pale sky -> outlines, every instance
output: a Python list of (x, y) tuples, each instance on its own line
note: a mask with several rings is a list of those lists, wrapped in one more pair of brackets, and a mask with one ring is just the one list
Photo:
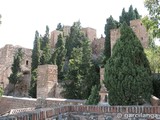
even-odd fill
[(48, 25), (50, 29), (50, 32), (56, 29), (57, 25), (59, 22), (65, 25), (71, 25), (76, 21), (80, 20), (82, 27), (91, 27), (96, 29), (97, 31), (97, 37), (100, 37), (101, 34), (104, 34), (104, 26), (106, 22), (106, 18), (107, 18), (111, 15), (115, 18), (113, 19), (119, 20), (119, 17), (121, 14), (122, 9), (125, 8), (127, 12), (129, 7), (132, 3), (133, 7), (133, 8), (137, 8), (139, 13), (143, 16), (149, 14), (144, 6), (144, 0), (0, 0), (0, 13), (2, 16), (2, 23), (0, 26), (0, 47), (2, 47), (6, 44), (20, 45), (20, 46), (28, 48), (32, 48), (34, 39), (35, 31), (38, 30), (40, 34), (44, 35), (45, 31), (45, 26)]

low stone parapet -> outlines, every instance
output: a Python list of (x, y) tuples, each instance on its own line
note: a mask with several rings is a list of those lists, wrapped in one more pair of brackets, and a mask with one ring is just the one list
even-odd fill
[(71, 106), (64, 106), (52, 108), (46, 108), (35, 110), (31, 112), (21, 113), (15, 115), (3, 117), (0, 117), (1, 120), (5, 119), (16, 120), (14, 119), (21, 120), (48, 120), (50, 119), (55, 120), (59, 118), (68, 119), (68, 120), (73, 119), (81, 119), (85, 120), (90, 119), (101, 120), (105, 119), (122, 120), (126, 120), (130, 119), (131, 120), (136, 118), (139, 119), (147, 120), (156, 119), (156, 120), (160, 119), (160, 107), (144, 106), (96, 106), (78, 105), (73, 105)]
[(52, 98), (48, 98), (44, 99), (40, 98), (36, 99), (32, 98), (20, 97), (7, 96), (4, 96), (0, 97), (0, 115), (4, 115), (5, 114), (12, 109), (30, 108), (38, 108), (36, 109), (42, 108), (46, 108), (46, 107), (50, 108), (67, 105), (83, 105), (85, 102), (85, 100), (68, 99)]

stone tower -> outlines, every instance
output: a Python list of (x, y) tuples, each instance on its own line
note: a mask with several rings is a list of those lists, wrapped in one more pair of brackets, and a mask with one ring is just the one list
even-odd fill
[(58, 83), (57, 72), (57, 65), (41, 65), (39, 66), (38, 67), (38, 72), (37, 87), (37, 98), (42, 98), (55, 97), (56, 87)]
[(57, 44), (58, 36), (58, 35), (62, 34), (63, 36), (63, 32), (61, 31), (55, 30), (51, 32), (51, 39), (50, 40), (51, 48), (55, 48), (56, 42)]
[[(130, 26), (140, 41), (143, 47), (146, 48), (148, 47), (148, 35), (147, 31), (145, 27), (142, 23), (141, 20), (137, 19), (138, 20), (134, 20), (130, 21)], [(120, 29), (113, 29), (110, 31), (111, 45), (111, 51), (116, 42), (119, 37), (120, 39)]]
[(84, 28), (82, 28), (82, 31), (84, 34), (90, 41), (91, 42), (95, 39), (97, 38), (96, 31), (95, 29), (88, 27)]

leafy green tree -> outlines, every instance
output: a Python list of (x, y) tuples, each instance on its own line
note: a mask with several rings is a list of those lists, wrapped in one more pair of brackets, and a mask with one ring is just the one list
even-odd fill
[(82, 94), (81, 87), (82, 76), (81, 73), (82, 72), (81, 69), (79, 69), (82, 63), (82, 49), (80, 48), (73, 48), (72, 54), (71, 55), (71, 59), (69, 61), (68, 69), (66, 74), (65, 77), (64, 82), (62, 95), (66, 98), (73, 99), (79, 99), (83, 96), (80, 95)]
[(152, 73), (153, 79), (153, 91), (154, 89), (153, 95), (154, 95), (159, 98), (160, 98), (160, 86), (159, 88), (160, 84), (160, 73), (159, 75), (160, 71), (160, 53), (159, 55), (160, 51), (160, 48), (157, 46), (153, 47), (155, 48), (149, 48), (145, 50), (145, 52), (149, 61)]
[(158, 35), (160, 31), (160, 29), (158, 27), (158, 22), (151, 19), (147, 16), (146, 16), (142, 18), (142, 22), (146, 28), (149, 34), (149, 38), (148, 43), (149, 48), (151, 48), (151, 49), (155, 47), (155, 38), (159, 36)]
[(37, 94), (37, 80), (38, 74), (37, 73), (37, 69), (35, 69), (31, 71), (31, 80), (30, 85), (29, 94), (32, 98), (36, 98)]
[(64, 88), (65, 88), (63, 93), (65, 97), (75, 99), (87, 99), (89, 96), (90, 95), (92, 86), (97, 85), (99, 85), (99, 81), (96, 80), (99, 79), (98, 73), (96, 72), (96, 68), (94, 64), (92, 62), (92, 54), (89, 41), (86, 37), (83, 41), (82, 39), (82, 47), (80, 48), (73, 48), (74, 51), (73, 51), (71, 55), (71, 59), (69, 60), (69, 64), (67, 73), (65, 77), (65, 83)]
[(105, 39), (104, 53), (105, 57), (105, 61), (109, 59), (111, 55), (111, 45), (110, 34), (110, 30), (113, 29), (117, 28), (118, 26), (118, 22), (114, 20), (112, 16), (110, 16), (106, 21), (105, 28), (105, 32), (104, 32), (106, 36)]
[(125, 24), (123, 24), (120, 29), (121, 36), (120, 37), (113, 48), (113, 53), (111, 57), (107, 62), (105, 68), (105, 80), (104, 82), (106, 87), (109, 91), (109, 100), (111, 105), (133, 105), (142, 104), (149, 101), (153, 90), (151, 75), (151, 71), (149, 65), (149, 63), (147, 59), (142, 46), (140, 42), (130, 27)]
[(50, 62), (51, 54), (50, 40), (49, 37), (49, 28), (50, 27), (46, 26), (46, 32), (42, 40), (42, 44), (41, 42), (42, 45), (41, 46), (42, 54), (40, 59), (41, 65), (48, 64)]
[(58, 54), (58, 49), (55, 49), (54, 53), (51, 55), (50, 64), (52, 64), (56, 65), (57, 58)]
[(159, 73), (160, 71), (160, 49), (157, 45), (155, 48), (151, 48), (145, 49), (145, 52), (149, 61), (151, 70), (153, 74), (155, 73)]
[(141, 16), (138, 11), (136, 7), (134, 10), (135, 17), (136, 19), (140, 19), (141, 17)]
[[(159, 27), (160, 21), (160, 16), (159, 18), (160, 14), (160, 3), (159, 5), (160, 2), (157, 0), (145, 0), (144, 4), (147, 9), (148, 9), (149, 13), (150, 16), (148, 17), (151, 22), (153, 27), (155, 28), (153, 29), (154, 31), (153, 30), (154, 37), (160, 37), (160, 31)], [(154, 22), (154, 26), (153, 24)]]
[(136, 19), (136, 17), (135, 13), (133, 9), (133, 7), (134, 6), (130, 5), (128, 13), (128, 21), (130, 22), (132, 20)]
[(65, 58), (67, 50), (65, 48), (64, 40), (61, 34), (58, 36), (58, 39), (56, 45), (56, 51), (54, 52), (57, 52), (53, 54), (56, 54), (56, 63), (55, 63), (58, 67), (58, 79), (61, 80), (63, 79), (63, 67), (65, 62)]
[(92, 87), (91, 93), (89, 97), (86, 102), (87, 105), (97, 105), (98, 104), (100, 99), (99, 92), (99, 87), (96, 85)]
[(153, 95), (159, 98), (160, 98), (160, 86), (159, 88), (160, 84), (160, 77), (159, 73), (157, 74), (153, 74), (153, 88), (154, 90)]
[(34, 46), (33, 47), (32, 54), (31, 59), (32, 57), (32, 64), (31, 62), (32, 71), (37, 68), (40, 63), (40, 41), (39, 36), (40, 38), (38, 31), (36, 31), (35, 34)]
[(99, 81), (96, 80), (100, 78), (99, 77), (96, 71), (96, 69), (92, 61), (92, 53), (89, 41), (86, 37), (82, 43), (82, 63), (79, 69), (81, 69), (82, 80), (81, 85), (82, 89), (81, 87), (82, 95), (81, 94), (82, 98), (83, 99), (87, 99), (89, 96), (91, 92), (91, 89), (93, 85), (98, 85), (100, 84)]
[(67, 50), (67, 54), (65, 55), (69, 58), (67, 59), (70, 59), (72, 51), (73, 51), (73, 48), (77, 48), (82, 46), (81, 43), (82, 41), (85, 37), (83, 33), (81, 32), (81, 28), (80, 21), (76, 22), (75, 21), (71, 28), (71, 30), (69, 36), (67, 38), (66, 43), (66, 47), (65, 47)]
[(11, 69), (12, 72), (8, 79), (9, 79), (9, 83), (11, 83), (15, 85), (20, 79), (21, 73), (22, 75), (21, 71), (21, 67), (19, 66), (21, 66), (21, 62), (23, 55), (22, 48), (19, 48), (17, 52), (14, 57), (14, 59)]
[[(125, 21), (129, 21), (127, 20), (128, 18), (128, 14), (125, 10), (125, 8), (123, 8), (122, 11), (122, 13), (120, 17), (119, 18), (120, 21), (118, 22), (123, 23)], [(128, 22), (127, 23), (128, 25)]]
[(119, 16), (120, 20), (119, 22), (122, 24), (124, 22), (128, 23), (126, 24), (129, 25), (130, 25), (130, 21), (136, 19), (140, 19), (141, 16), (139, 14), (137, 9), (135, 8), (134, 10), (132, 5), (131, 4), (127, 13), (123, 7), (122, 12), (122, 13), (120, 17)]
[(145, 0), (144, 4), (147, 9), (148, 9), (149, 13), (151, 16), (152, 17), (156, 20), (159, 20), (160, 18), (159, 19), (160, 11), (160, 6), (159, 2), (160, 4), (159, 0)]
[(1, 86), (0, 89), (0, 98), (3, 94), (3, 90)]
[(34, 46), (33, 47), (32, 54), (31, 59), (32, 57), (31, 70), (31, 80), (30, 85), (29, 94), (31, 97), (36, 98), (36, 93), (37, 79), (37, 70), (38, 66), (40, 63), (40, 45), (41, 47), (40, 42), (40, 37), (38, 31), (36, 31), (35, 34)]
[(57, 47), (55, 48), (58, 48), (65, 45), (64, 42), (64, 40), (62, 34), (59, 34), (58, 37), (57, 42), (55, 46)]

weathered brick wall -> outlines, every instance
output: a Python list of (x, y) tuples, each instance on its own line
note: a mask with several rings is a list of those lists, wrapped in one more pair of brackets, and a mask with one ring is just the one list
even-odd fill
[(142, 23), (140, 19), (136, 19), (138, 20), (134, 20), (130, 21), (130, 26), (135, 33), (139, 40), (140, 40), (143, 47), (146, 48), (148, 47), (148, 33), (145, 27)]
[(63, 32), (61, 31), (55, 30), (51, 32), (51, 39), (50, 40), (51, 48), (55, 48), (56, 42), (57, 44), (58, 35), (61, 34), (63, 35)]
[(91, 44), (93, 40), (96, 39), (97, 39), (96, 30), (92, 28), (88, 27), (86, 28), (82, 28), (82, 31), (84, 34), (91, 42)]
[(81, 105), (83, 106), (65, 106), (54, 108), (48, 108), (40, 109), (30, 112), (26, 113), (22, 113), (10, 116), (5, 117), (1, 117), (1, 119), (4, 118), (4, 119), (7, 118), (13, 120), (13, 119), (24, 120), (28, 119), (32, 120), (57, 119), (61, 117), (61, 118), (71, 120), (71, 119), (86, 120), (90, 119), (101, 120), (105, 120), (109, 119), (116, 120), (126, 120), (130, 119), (132, 120), (136, 118), (138, 119), (147, 120), (156, 120), (160, 119), (160, 107), (139, 106), (110, 106), (112, 107), (104, 106), (87, 106)]
[(57, 73), (58, 75), (57, 71), (58, 67), (57, 69), (57, 65), (39, 65), (38, 68), (38, 72), (37, 87), (37, 98), (41, 97), (39, 98), (55, 97), (56, 84), (58, 84), (58, 80), (57, 76), (58, 78)]
[(113, 46), (114, 46), (118, 38), (120, 38), (120, 29), (113, 29), (111, 30), (110, 31), (110, 37), (111, 41), (110, 39), (111, 43), (111, 54), (112, 52)]
[(0, 98), (0, 114), (6, 113), (6, 111), (8, 111), (12, 109), (21, 108), (36, 107), (36, 99), (26, 98), (21, 98), (8, 96), (4, 96)]
[(98, 39), (94, 39), (91, 44), (92, 50), (92, 54), (98, 56), (103, 53), (104, 49), (105, 39), (106, 38), (102, 37)]
[[(0, 48), (0, 86), (3, 86), (1, 87), (6, 88), (7, 84), (8, 86), (8, 80), (9, 82), (8, 77), (10, 76), (11, 72), (11, 67), (13, 62), (13, 58), (18, 49), (18, 48), (22, 48), (19, 46), (15, 46), (7, 44), (8, 45), (6, 45), (2, 48)], [(22, 60), (22, 65), (30, 69), (31, 67), (31, 57), (32, 51), (31, 49), (23, 48), (22, 49), (23, 54), (24, 52)]]
[(84, 100), (80, 100), (66, 99), (51, 98), (41, 99), (26, 98), (22, 98), (9, 96), (2, 96), (0, 99), (0, 115), (3, 114), (12, 109), (27, 108), (35, 108), (33, 107), (37, 108), (50, 107), (57, 107), (61, 105), (81, 105), (85, 103), (85, 101)]
[(65, 26), (67, 25), (63, 26), (63, 35), (64, 37), (69, 36), (71, 28), (71, 26)]

